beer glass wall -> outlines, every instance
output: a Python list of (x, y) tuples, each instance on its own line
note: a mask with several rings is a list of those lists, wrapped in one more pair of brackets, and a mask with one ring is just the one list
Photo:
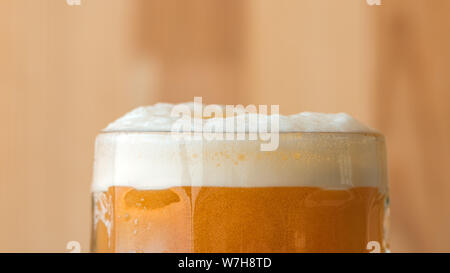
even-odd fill
[(345, 114), (334, 115), (307, 113), (281, 118), (278, 149), (271, 151), (261, 151), (262, 140), (241, 139), (237, 140), (174, 137), (167, 127), (170, 122), (169, 114), (173, 106), (165, 104), (135, 110), (112, 124), (97, 136), (94, 177), (92, 191), (94, 212), (92, 250), (96, 252), (370, 252), (387, 251), (388, 193), (384, 136), (367, 128)]

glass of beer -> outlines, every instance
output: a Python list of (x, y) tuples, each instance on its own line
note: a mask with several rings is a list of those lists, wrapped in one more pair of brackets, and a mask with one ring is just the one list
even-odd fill
[(385, 139), (380, 133), (364, 127), (346, 114), (319, 114), (307, 113), (286, 117), (281, 120), (278, 147), (273, 151), (261, 151), (261, 140), (239, 139), (214, 139), (175, 137), (163, 124), (171, 122), (168, 116), (173, 105), (158, 105), (137, 109), (114, 123), (98, 135), (96, 143), (94, 175), (92, 188), (93, 204), (92, 252), (199, 252), (203, 253), (254, 252), (388, 252), (387, 236), (388, 194), (386, 167)]

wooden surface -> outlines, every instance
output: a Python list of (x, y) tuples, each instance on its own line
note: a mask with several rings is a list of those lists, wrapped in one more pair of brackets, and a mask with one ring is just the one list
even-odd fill
[(90, 185), (95, 134), (109, 122), (136, 106), (161, 101), (190, 101), (194, 95), (201, 95), (208, 103), (279, 104), (283, 114), (302, 111), (347, 112), (386, 134), (388, 146), (392, 208), (392, 249), (403, 251), (450, 251), (450, 203), (448, 199), (450, 192), (450, 109), (448, 105), (450, 98), (450, 35), (450, 2), (443, 0), (384, 0), (382, 6), (368, 6), (365, 1), (305, 0), (249, 0), (243, 1), (199, 0), (191, 1), (123, 0), (82, 0), (82, 5), (69, 7), (63, 0), (3, 0), (0, 4), (0, 123), (2, 127), (0, 138), (0, 213), (4, 220), (0, 226), (0, 251), (64, 251), (67, 241), (77, 240), (88, 251), (90, 231)]

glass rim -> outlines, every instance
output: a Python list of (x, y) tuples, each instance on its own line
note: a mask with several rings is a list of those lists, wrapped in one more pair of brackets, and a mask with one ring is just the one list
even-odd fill
[[(162, 131), (154, 130), (156, 131), (144, 130), (113, 130), (109, 131), (103, 130), (98, 133), (98, 135), (121, 134), (140, 134), (157, 135), (155, 134), (168, 135), (172, 134), (179, 135), (191, 135), (196, 133), (205, 134), (212, 134), (216, 135), (225, 134), (252, 134), (250, 133), (262, 134), (262, 132), (225, 132), (214, 132), (194, 131), (180, 132)], [(382, 138), (386, 137), (380, 132), (376, 131), (367, 132), (361, 131), (351, 131), (347, 132), (339, 131), (291, 131), (285, 132), (281, 131), (277, 133), (280, 135), (293, 135), (297, 134), (302, 135), (355, 135)], [(264, 132), (264, 134), (271, 134), (274, 132)]]

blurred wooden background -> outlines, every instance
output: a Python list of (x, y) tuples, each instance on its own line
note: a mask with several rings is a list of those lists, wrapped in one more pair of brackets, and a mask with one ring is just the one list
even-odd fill
[(89, 247), (90, 225), (90, 185), (95, 134), (109, 122), (136, 106), (161, 101), (175, 102), (192, 100), (194, 95), (202, 95), (207, 103), (280, 104), (281, 111), (287, 114), (302, 111), (347, 112), (385, 133), (388, 142), (392, 211), (392, 251), (450, 251), (450, 113), (450, 35), (450, 2), (446, 0), (382, 0), (382, 6), (368, 6), (365, 0), (122, 0), (81, 0), (81, 6), (68, 6), (65, 0), (0, 0), (0, 123), (2, 127), (0, 138), (0, 214), (3, 220), (0, 226), (0, 251), (65, 251), (66, 241), (79, 240), (85, 252)]

